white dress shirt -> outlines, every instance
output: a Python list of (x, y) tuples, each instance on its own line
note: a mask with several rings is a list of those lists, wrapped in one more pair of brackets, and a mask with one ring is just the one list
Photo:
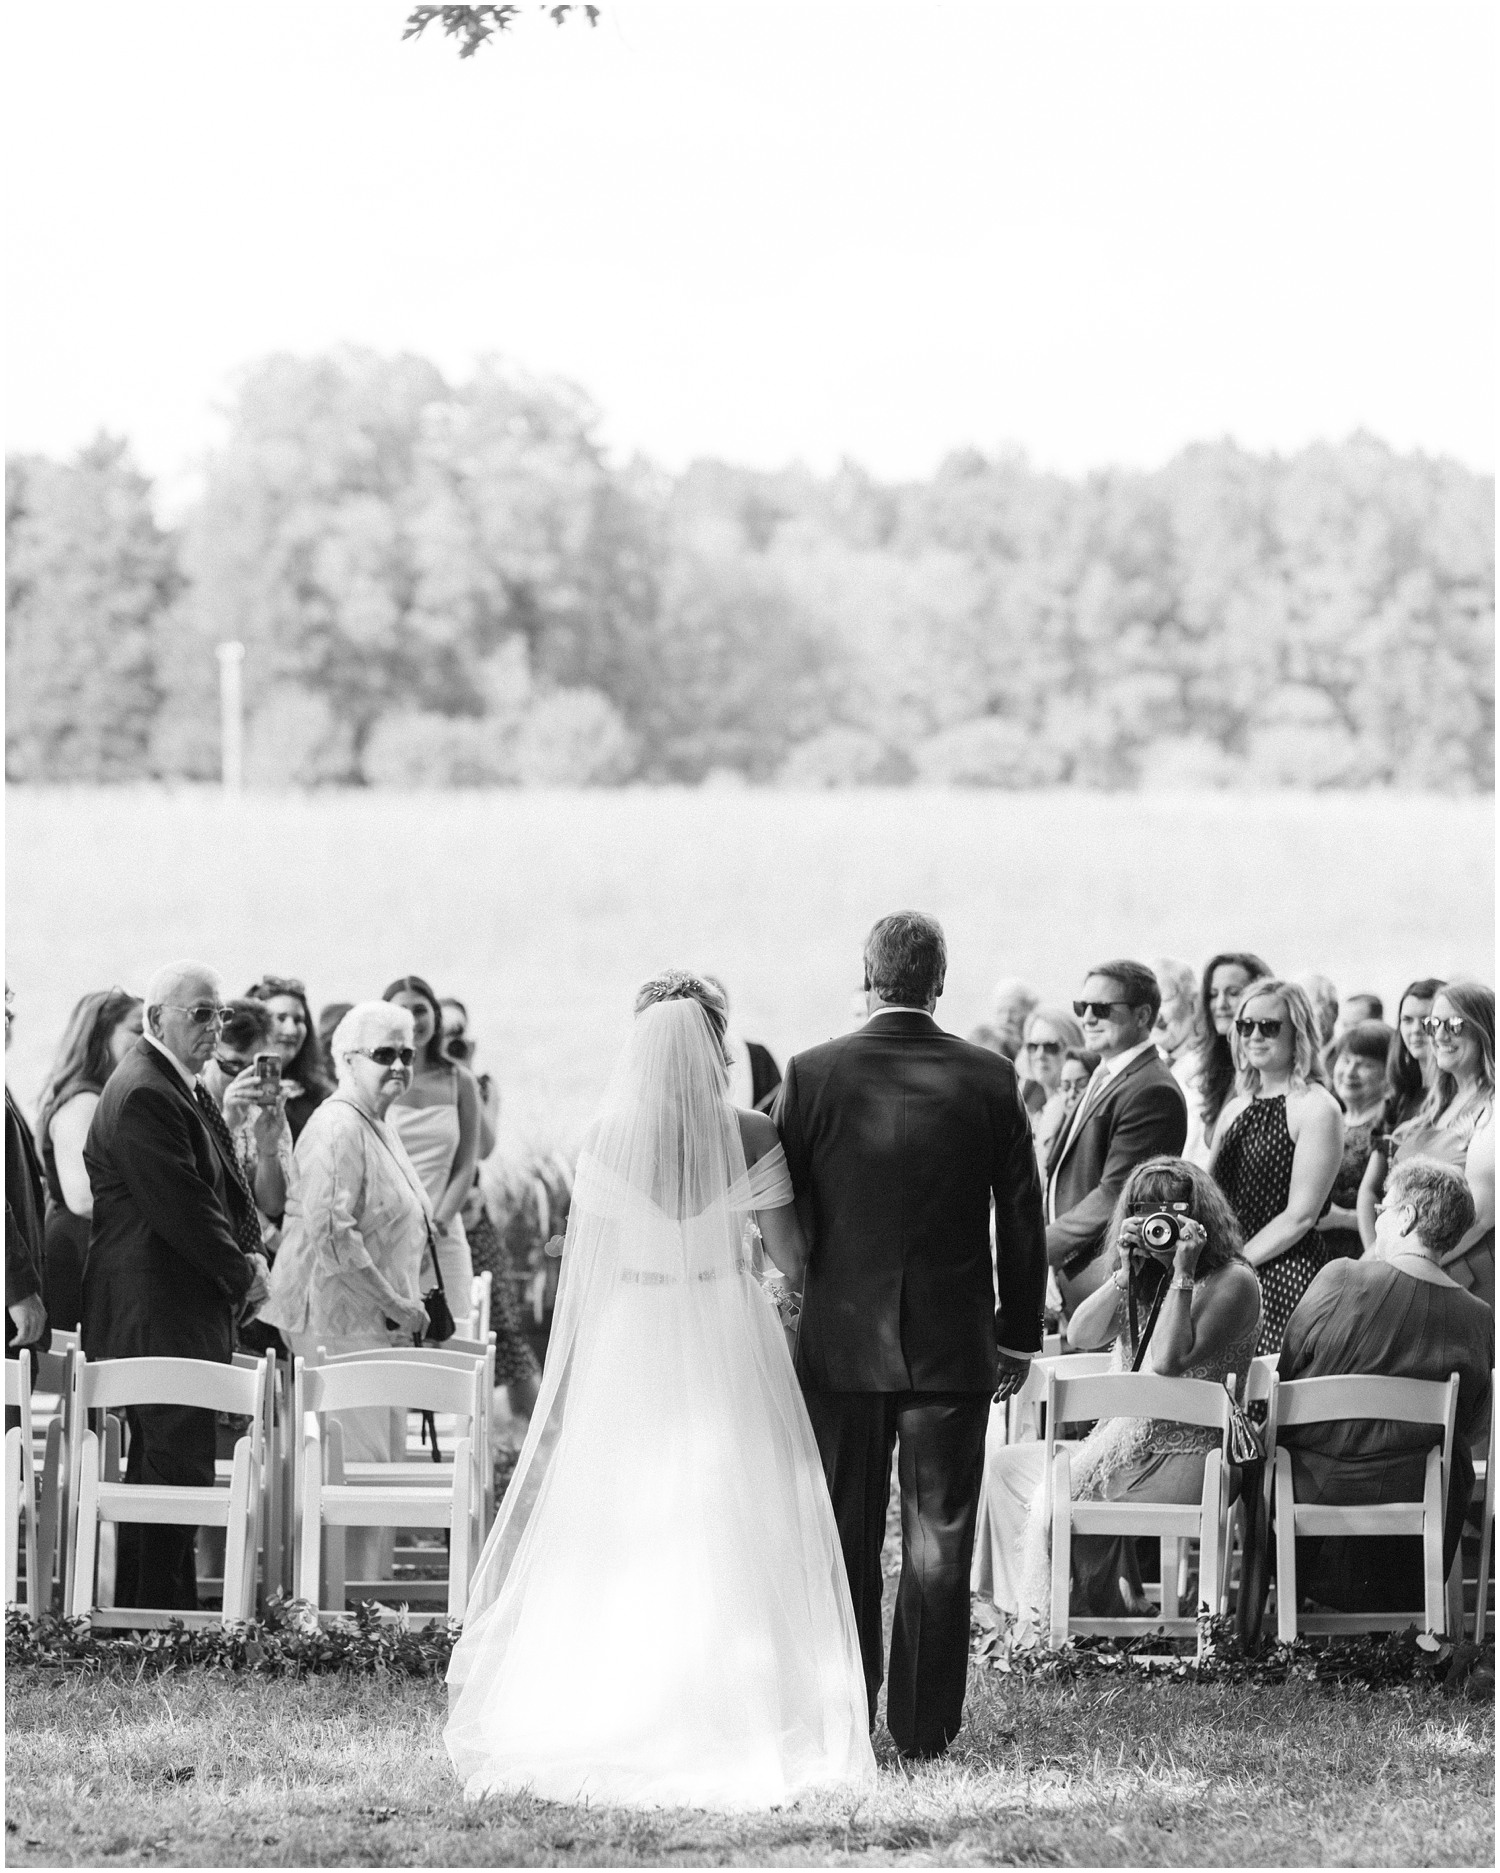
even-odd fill
[(188, 1070), (182, 1063), (149, 1029), (143, 1028), (142, 1038), (169, 1062), (191, 1094), (197, 1086), (197, 1077)]

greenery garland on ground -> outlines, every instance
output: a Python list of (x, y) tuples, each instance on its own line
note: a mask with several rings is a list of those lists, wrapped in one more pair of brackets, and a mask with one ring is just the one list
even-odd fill
[[(391, 1622), (370, 1602), (344, 1618), (320, 1624), (308, 1603), (275, 1598), (262, 1622), (191, 1630), (178, 1623), (161, 1630), (120, 1636), (94, 1632), (86, 1620), (45, 1615), (35, 1622), (16, 1609), (6, 1615), (6, 1669), (68, 1670), (131, 1679), (189, 1668), (279, 1678), (330, 1674), (433, 1678), (443, 1675), (461, 1627), (454, 1621), (413, 1627), (403, 1619)], [(1177, 1682), (1269, 1685), (1298, 1682), (1332, 1687), (1422, 1685), (1481, 1701), (1494, 1696), (1494, 1647), (1418, 1633), (1413, 1626), (1403, 1632), (1266, 1644), (1252, 1656), (1238, 1645), (1230, 1619), (1208, 1621), (1204, 1654), (1176, 1653), (1165, 1636), (1079, 1638), (1060, 1650), (1012, 1648), (983, 1626), (976, 1626), (975, 1660), (996, 1670), (1040, 1682), (1066, 1683), (1090, 1677), (1144, 1677)]]

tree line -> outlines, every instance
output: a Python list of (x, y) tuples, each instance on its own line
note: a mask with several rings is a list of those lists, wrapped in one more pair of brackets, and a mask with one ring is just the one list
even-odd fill
[(6, 459), (7, 775), (18, 782), (218, 777), (217, 642), (246, 644), (247, 776), (252, 784), (533, 785), (742, 781), (817, 786), (918, 782), (1008, 787), (1398, 786), (1475, 792), (1493, 786), (1494, 491), (1491, 478), (1360, 435), (1283, 456), (1249, 454), (1228, 441), (1194, 444), (1156, 472), (1108, 469), (1070, 480), (1009, 454), (953, 453), (928, 481), (882, 483), (850, 461), (823, 477), (796, 466), (771, 474), (704, 460), (673, 477), (645, 460), (613, 463), (598, 440), (599, 414), (575, 388), (486, 365), (454, 384), (425, 359), (346, 352), (310, 359), (275, 356), (247, 371), (194, 507), (167, 527), (125, 440), (104, 435), (67, 462), (26, 455)]

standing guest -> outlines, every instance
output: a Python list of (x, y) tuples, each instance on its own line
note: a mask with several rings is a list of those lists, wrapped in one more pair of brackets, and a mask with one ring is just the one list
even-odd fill
[[(84, 1156), (93, 1198), (91, 1235), (84, 1277), (81, 1347), (90, 1359), (163, 1356), (230, 1361), (235, 1317), (264, 1299), (266, 1267), (253, 1203), (245, 1192), (227, 1126), (197, 1077), (214, 1050), (224, 1012), (219, 976), (200, 962), (179, 962), (160, 968), (147, 988), (144, 1033), (107, 1081), (85, 1141)], [(127, 1482), (208, 1487), (214, 1483), (215, 1417), (212, 1411), (162, 1405), (131, 1407)], [(192, 1610), (198, 1604), (193, 1527), (154, 1524), (120, 1529), (115, 1599), (119, 1605)]]
[(202, 1084), (220, 1109), (233, 1139), (242, 1176), (254, 1199), (267, 1261), (274, 1261), (294, 1173), (292, 1136), (285, 1113), (290, 1089), (285, 1081), (266, 1081), (258, 1076), (256, 1054), (272, 1051), (273, 1017), (265, 1003), (247, 997), (226, 1005), (218, 1043), (201, 1076)]
[(1330, 1258), (1358, 1258), (1364, 1250), (1358, 1227), (1357, 1198), (1377, 1133), (1386, 1129), (1387, 1093), (1386, 1068), (1395, 1032), (1381, 1021), (1362, 1021), (1345, 1030), (1333, 1044), (1333, 1091), (1344, 1112), (1344, 1147), (1329, 1206), (1317, 1223)]
[[(744, 1039), (731, 1020), (724, 1039), (730, 1077), (729, 1097), (732, 1104), (742, 1110), (769, 1112), (782, 1079), (780, 1068), (770, 1051), (761, 1043)], [(728, 992), (720, 978), (705, 975), (704, 980), (720, 994), (727, 1012), (730, 1008)]]
[(1253, 952), (1223, 952), (1212, 957), (1203, 971), (1201, 990), (1201, 1037), (1194, 1076), (1195, 1096), (1189, 1100), (1189, 1131), (1183, 1154), (1189, 1161), (1206, 1168), (1215, 1128), (1224, 1106), (1233, 1094), (1237, 1069), (1232, 1044), (1233, 1021), (1239, 998), (1252, 981), (1270, 976), (1269, 966)]
[(1197, 973), (1191, 964), (1173, 958), (1162, 958), (1150, 965), (1160, 987), (1162, 1002), (1153, 1031), (1153, 1038), (1165, 1063), (1175, 1070), (1183, 1062), (1196, 1063), (1195, 1057), (1203, 1036), (1203, 1019), (1199, 1002), (1199, 982)]
[(266, 975), (246, 991), (247, 997), (265, 1003), (273, 1020), (272, 1045), (281, 1057), (281, 1075), (290, 1092), (284, 1109), (294, 1144), (315, 1108), (333, 1091), (304, 984), (296, 978)]
[(50, 1321), (56, 1330), (77, 1331), (81, 1317), (83, 1273), (93, 1205), (83, 1154), (84, 1142), (104, 1084), (141, 1035), (143, 1018), (141, 1000), (121, 988), (86, 994), (74, 1008), (42, 1093), (38, 1114), (37, 1137), (47, 1184), (45, 1291)]
[[(429, 1325), (420, 1279), (431, 1236), (432, 1211), (423, 1182), (388, 1118), (392, 1103), (409, 1087), (414, 1056), (414, 1026), (410, 1010), (382, 1001), (351, 1006), (332, 1037), (338, 1089), (313, 1113), (296, 1149), (297, 1177), (262, 1319), (279, 1329), (294, 1356), (310, 1357), (321, 1346), (331, 1354), (412, 1343)], [(390, 1462), (404, 1451), (405, 1414), (371, 1408), (335, 1413), (343, 1427), (346, 1460)], [(347, 1532), (346, 1559), (351, 1580), (375, 1580), (389, 1575), (394, 1532), (374, 1528)]]
[(1235, 1025), (1241, 1062), (1236, 1093), (1221, 1113), (1208, 1167), (1226, 1193), (1244, 1232), (1244, 1254), (1260, 1278), (1264, 1307), (1258, 1355), (1275, 1356), (1291, 1313), (1330, 1252), (1316, 1225), (1328, 1202), (1343, 1157), (1343, 1115), (1324, 1081), (1316, 1016), (1307, 996), (1299, 985), (1268, 977), (1251, 984), (1240, 999)]
[(968, 1037), (970, 1041), (1000, 1053), (1013, 1061), (1021, 1072), (1021, 1094), (1027, 1111), (1033, 1115), (1042, 1109), (1046, 1096), (1043, 1088), (1027, 1075), (1023, 1049), (1026, 1022), (1041, 1000), (1037, 992), (1018, 978), (1001, 978), (992, 992), (993, 1013), (990, 1021), (974, 1029)]
[(1121, 960), (1101, 964), (1089, 972), (1073, 1005), (1088, 1049), (1101, 1061), (1066, 1127), (1060, 1129), (1050, 1150), (1046, 1170), (1047, 1257), (1056, 1277), (1066, 1316), (1109, 1275), (1104, 1235), (1131, 1170), (1151, 1157), (1180, 1155), (1187, 1130), (1186, 1102), (1181, 1087), (1161, 1059), (1152, 1036), (1160, 1005), (1160, 990), (1153, 972), (1137, 961)]
[[(5, 1094), (6, 1234), (6, 1351), (42, 1346), (50, 1337), (46, 1310), (42, 1299), (44, 1242), (44, 1179), (31, 1132), (7, 1085)], [(7, 983), (5, 990), (5, 1045), (9, 1050), (13, 1020), (13, 996)]]
[(353, 1003), (339, 1001), (325, 1004), (318, 1014), (317, 1029), (320, 1052), (327, 1072), (336, 1076), (332, 1060), (331, 1047), (332, 1037), (344, 1015), (348, 1013)]
[(1021, 1065), (1044, 1096), (1044, 1104), (1033, 1114), (1033, 1129), (1039, 1165), (1045, 1167), (1047, 1151), (1070, 1109), (1063, 1094), (1063, 1068), (1066, 1054), (1082, 1049), (1082, 1031), (1076, 1019), (1065, 1009), (1039, 1006), (1027, 1019)]
[(1424, 1022), (1431, 1013), (1433, 1000), (1446, 983), (1438, 978), (1422, 978), (1408, 985), (1398, 1003), (1398, 1020), (1386, 1071), (1389, 1089), (1386, 1129), (1391, 1131), (1416, 1116), (1431, 1087), (1435, 1064)]
[(474, 1064), (476, 1045), (469, 1033), (469, 1013), (463, 1002), (452, 996), (443, 998), (440, 1009), (443, 1037), (443, 1050), (448, 1059), (475, 1072), (476, 1085), (480, 1099), (480, 1130), (478, 1157), (481, 1162), (490, 1156), (497, 1142), (501, 1100), (499, 1084), (489, 1071), (476, 1071)]
[(1461, 1241), (1443, 1254), (1441, 1265), (1451, 1279), (1494, 1306), (1495, 1143), (1494, 1138), (1495, 1060), (1495, 999), (1493, 989), (1476, 982), (1459, 980), (1447, 983), (1435, 996), (1425, 1024), (1435, 1070), (1431, 1089), (1418, 1114), (1373, 1150), (1359, 1197), (1360, 1233), (1368, 1245), (1374, 1239), (1375, 1200), (1384, 1187), (1388, 1166), (1415, 1157), (1432, 1157), (1463, 1172), (1475, 1205), (1476, 1217)]
[(409, 974), (388, 985), (381, 999), (407, 1009), (413, 1019), (416, 1057), (410, 1085), (393, 1103), (389, 1118), (422, 1180), (431, 1202), (441, 1276), (458, 1335), (465, 1338), (472, 1311), (473, 1265), (461, 1214), (472, 1185), (479, 1157), (481, 1107), (476, 1080), (468, 1067), (449, 1059), (445, 1052), (440, 1000), (424, 979)]
[(1340, 1005), (1333, 1036), (1335, 1041), (1352, 1028), (1363, 1022), (1383, 1022), (1383, 1002), (1380, 996), (1371, 992), (1361, 992), (1350, 995)]
[(861, 1647), (872, 1729), (883, 1671), (882, 1566), (893, 1449), (898, 1443), (903, 1538), (889, 1674), (887, 1722), (900, 1755), (917, 1760), (942, 1755), (961, 1727), (968, 1664), (969, 1578), (990, 1400), (1016, 1390), (1040, 1346), (1046, 1265), (1037, 1167), (1011, 1061), (943, 1032), (932, 1017), (946, 977), (946, 940), (934, 918), (905, 911), (879, 920), (866, 941), (867, 1024), (789, 1061), (776, 1113), (809, 1254), (796, 1364), (832, 1498)]
[[(1279, 1374), (1284, 1381), (1362, 1373), (1440, 1381), (1459, 1374), (1459, 1397), (1445, 1517), (1443, 1564), (1445, 1576), (1456, 1554), (1474, 1482), (1472, 1446), (1487, 1427), (1495, 1350), (1493, 1310), (1452, 1281), (1442, 1268), (1474, 1228), (1475, 1208), (1467, 1183), (1456, 1169), (1430, 1158), (1409, 1157), (1395, 1167), (1377, 1214), (1372, 1250), (1362, 1262), (1335, 1261), (1318, 1274), (1291, 1317), (1280, 1353)], [(1428, 1447), (1441, 1436), (1435, 1427), (1364, 1421), (1285, 1427), (1279, 1439), (1290, 1451), (1296, 1495), (1302, 1502), (1347, 1505), (1421, 1499)], [(1298, 1542), (1298, 1588), (1325, 1604), (1350, 1612), (1422, 1607), (1424, 1595), (1420, 1538), (1355, 1536)]]

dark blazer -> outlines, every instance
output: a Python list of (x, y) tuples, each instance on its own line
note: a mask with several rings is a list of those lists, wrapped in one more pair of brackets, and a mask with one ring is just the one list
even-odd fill
[[(789, 1060), (775, 1113), (810, 1249), (800, 1332), (798, 1370), (804, 1385), (821, 1390), (859, 1392), (992, 1392), (998, 1373), (997, 1343), (1020, 1353), (1040, 1350), (1046, 1270), (1040, 1186), (1028, 1121), (1009, 1060), (944, 1032), (926, 1013), (900, 1012), (875, 1016), (866, 1026)], [(992, 1260), (989, 1214), (993, 1196), (998, 1256)]]
[[(44, 1177), (30, 1128), (7, 1087), (5, 1099), (6, 1239), (5, 1304), (7, 1308), (43, 1292)], [(10, 1347), (16, 1327), (6, 1315), (6, 1346)], [(43, 1339), (50, 1342), (50, 1330)]]
[(1100, 1093), (1071, 1138), (1071, 1123), (1062, 1127), (1053, 1142), (1047, 1166), (1048, 1184), (1056, 1170), (1055, 1221), (1046, 1230), (1049, 1263), (1075, 1272), (1099, 1255), (1114, 1206), (1132, 1168), (1156, 1155), (1180, 1156), (1187, 1136), (1187, 1107), (1182, 1088), (1154, 1048), (1132, 1060)]
[(95, 1203), (83, 1285), (82, 1348), (90, 1358), (173, 1356), (229, 1361), (234, 1313), (253, 1280), (252, 1266), (240, 1249), (228, 1209), (228, 1188), (232, 1173), (182, 1078), (156, 1049), (141, 1039), (110, 1076), (94, 1115), (83, 1151)]
[(763, 1044), (749, 1040), (745, 1044), (752, 1073), (752, 1104), (757, 1111), (769, 1112), (783, 1077), (774, 1057)]

